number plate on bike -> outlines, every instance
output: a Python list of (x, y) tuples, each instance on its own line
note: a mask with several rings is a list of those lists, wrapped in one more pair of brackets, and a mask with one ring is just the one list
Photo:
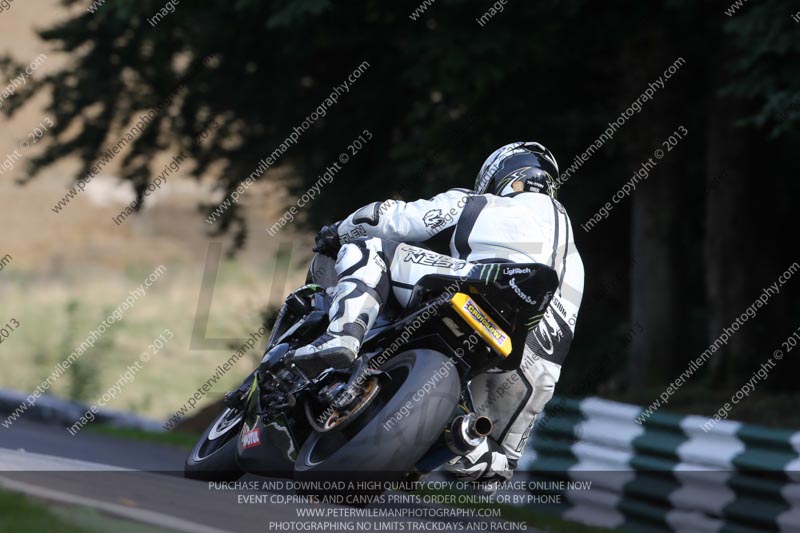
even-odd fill
[(451, 305), (456, 312), (489, 344), (492, 349), (503, 357), (507, 357), (512, 352), (512, 344), (509, 335), (498, 326), (481, 307), (477, 305), (474, 300), (464, 293), (456, 293), (450, 300)]

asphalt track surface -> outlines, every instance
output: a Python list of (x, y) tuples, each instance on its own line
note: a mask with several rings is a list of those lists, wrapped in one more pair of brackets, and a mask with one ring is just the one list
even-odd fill
[[(73, 437), (64, 428), (19, 420), (11, 429), (0, 428), (0, 489), (23, 492), (36, 497), (67, 504), (92, 507), (102, 512), (169, 530), (202, 533), (287, 531), (276, 527), (273, 523), (306, 524), (307, 530), (293, 526), (288, 531), (345, 531), (351, 530), (392, 531), (453, 531), (452, 524), (463, 522), (462, 531), (497, 531), (498, 518), (485, 522), (479, 529), (465, 528), (466, 524), (482, 521), (477, 517), (424, 519), (406, 518), (300, 518), (297, 509), (302, 506), (265, 502), (240, 504), (239, 497), (243, 492), (210, 490), (208, 483), (184, 479), (182, 475), (185, 453), (182, 449), (82, 432)], [(331, 515), (350, 508), (324, 504), (313, 504), (318, 508), (333, 509)], [(349, 529), (347, 525), (365, 521), (371, 523), (366, 529)], [(389, 529), (386, 524), (393, 520), (403, 524)], [(412, 505), (417, 508), (439, 508), (431, 505)], [(265, 480), (254, 476), (246, 476), (243, 480)], [(323, 522), (333, 522), (335, 527), (323, 527)], [(260, 495), (278, 494), (277, 492), (259, 491)]]

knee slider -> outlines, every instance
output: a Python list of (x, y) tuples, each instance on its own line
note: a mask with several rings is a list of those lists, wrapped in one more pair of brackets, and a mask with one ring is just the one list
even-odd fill
[(345, 244), (340, 248), (336, 261), (336, 273), (341, 277), (343, 273), (354, 268), (366, 263), (369, 253), (363, 241), (359, 240), (351, 243)]
[(556, 385), (556, 381), (553, 376), (548, 373), (542, 373), (541, 375), (537, 376), (537, 378), (534, 385), (537, 389), (550, 392), (554, 391)]

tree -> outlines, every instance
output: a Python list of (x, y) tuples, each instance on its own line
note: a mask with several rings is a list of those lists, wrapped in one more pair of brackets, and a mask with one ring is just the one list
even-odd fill
[[(182, 3), (153, 27), (148, 21), (164, 4), (153, 0), (114, 0), (92, 12), (81, 11), (40, 35), (70, 54), (67, 66), (25, 87), (1, 109), (11, 115), (38, 93), (50, 93), (55, 140), (29, 168), (32, 176), (57, 159), (78, 154), (84, 165), (76, 180), (88, 174), (105, 151), (152, 109), (160, 109), (122, 152), (122, 177), (133, 182), (140, 201), (157, 170), (150, 165), (156, 153), (185, 151), (197, 163), (186, 170), (196, 177), (213, 170), (219, 188), (228, 196), (249, 179), (275, 179), (274, 167), (288, 165), (299, 179), (285, 183), (297, 195), (311, 187), (365, 129), (371, 137), (300, 216), (311, 225), (332, 221), (368, 202), (389, 197), (426, 197), (450, 186), (469, 186), (483, 158), (501, 143), (534, 137), (553, 148), (566, 169), (677, 56), (686, 57), (687, 66), (579, 170), (559, 192), (576, 226), (591, 216), (680, 124), (690, 135), (659, 163), (652, 176), (590, 236), (580, 232), (576, 240), (587, 265), (586, 297), (571, 361), (593, 361), (629, 323), (640, 322), (643, 332), (634, 338), (629, 360), (606, 366), (598, 382), (625, 367), (631, 382), (661, 384), (712, 341), (738, 306), (754, 298), (756, 286), (791, 264), (791, 250), (771, 228), (791, 226), (798, 186), (782, 179), (800, 166), (779, 155), (797, 141), (800, 100), (798, 72), (780, 67), (797, 59), (800, 50), (788, 0), (748, 3), (732, 17), (688, 0), (666, 0), (656, 4), (628, 1), (614, 6), (580, 0), (507, 3), (503, 11), (477, 24), (488, 7), (460, 0), (439, 0), (413, 19), (413, 6), (369, 0), (345, 4), (322, 0), (210, 0), (200, 4)], [(800, 317), (786, 300), (776, 300), (752, 332), (738, 337), (724, 363), (713, 363), (720, 382), (736, 381), (777, 329)], [(752, 209), (754, 173), (776, 190), (776, 198), (758, 207), (760, 217), (743, 231), (731, 229)], [(221, 211), (211, 231), (233, 231), (240, 246), (248, 234), (235, 204)], [(609, 292), (598, 281), (630, 277), (631, 284)], [(23, 65), (6, 57), (0, 66), (7, 75)], [(742, 239), (759, 251), (744, 255), (738, 247)], [(203, 218), (219, 207), (204, 206)], [(330, 95), (347, 80), (347, 89)], [(274, 155), (265, 172), (262, 161)]]

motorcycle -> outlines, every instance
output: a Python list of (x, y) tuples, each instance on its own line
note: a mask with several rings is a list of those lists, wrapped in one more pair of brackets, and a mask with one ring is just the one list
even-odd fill
[(317, 376), (307, 376), (285, 356), (290, 350), (313, 341), (326, 330), (331, 299), (327, 289), (336, 285), (333, 260), (318, 253), (312, 260), (306, 283), (288, 296), (279, 311), (260, 364), (239, 388), (226, 394), (224, 409), (202, 434), (185, 461), (185, 477), (210, 481), (233, 481), (245, 473), (298, 480), (361, 479), (396, 481), (419, 479), (456, 456), (471, 452), (492, 432), (491, 419), (476, 414), (468, 384), (473, 377), (490, 369), (502, 371), (518, 368), (528, 333), (538, 325), (558, 285), (557, 273), (548, 266), (536, 263), (491, 262), (465, 266), (463, 275), (426, 275), (413, 288), (412, 304), (403, 309), (397, 304), (387, 303), (364, 340), (358, 359), (346, 370), (329, 368)]

